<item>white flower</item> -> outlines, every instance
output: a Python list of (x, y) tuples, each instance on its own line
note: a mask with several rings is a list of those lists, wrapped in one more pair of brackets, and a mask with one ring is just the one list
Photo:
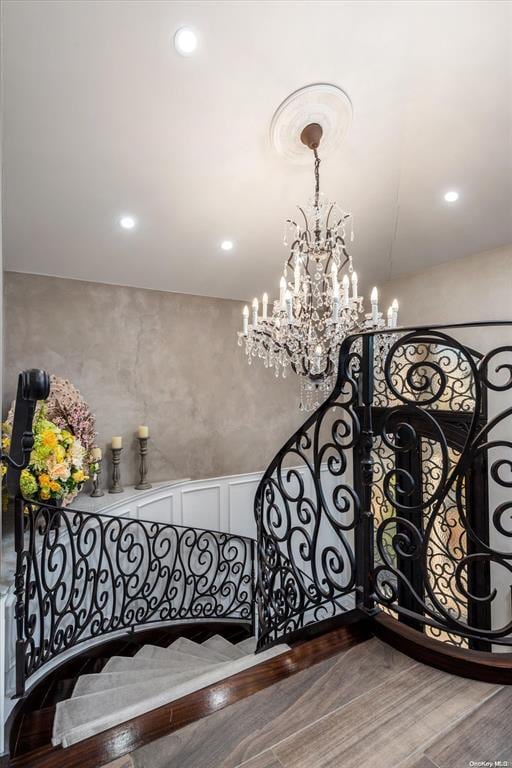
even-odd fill
[(85, 456), (85, 450), (79, 440), (75, 439), (69, 449), (69, 457), (73, 465), (78, 469), (82, 469), (83, 467)]

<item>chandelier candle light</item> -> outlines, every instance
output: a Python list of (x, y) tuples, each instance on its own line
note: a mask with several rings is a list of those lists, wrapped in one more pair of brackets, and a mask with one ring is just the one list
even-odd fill
[[(251, 324), (249, 306), (244, 306), (242, 314), (242, 331), (238, 333), (238, 344), (244, 345), (249, 365), (254, 357), (262, 358), (265, 366), (274, 368), (275, 375), (286, 377), (290, 369), (301, 379), (301, 409), (308, 411), (317, 408), (331, 392), (337, 371), (339, 348), (346, 336), (355, 332), (397, 326), (398, 302), (394, 300), (385, 320), (378, 307), (378, 290), (374, 288), (371, 295), (371, 313), (363, 315), (363, 299), (358, 292), (358, 277), (346, 244), (354, 239), (352, 216), (320, 193), (318, 149), (323, 132), (320, 124), (312, 123), (304, 128), (300, 137), (302, 142), (313, 151), (315, 186), (313, 198), (306, 207), (298, 207), (298, 221), (287, 220), (284, 243), (290, 249), (279, 285), (279, 300), (274, 301), (269, 315), (267, 293), (263, 294), (261, 316), (257, 297), (253, 299)], [(392, 335), (382, 337), (377, 347), (379, 356), (390, 346)]]

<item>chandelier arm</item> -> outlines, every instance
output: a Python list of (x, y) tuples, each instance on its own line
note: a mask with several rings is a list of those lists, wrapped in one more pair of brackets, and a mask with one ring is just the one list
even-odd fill
[(304, 233), (309, 233), (309, 229), (308, 220), (305, 212), (301, 206), (297, 206), (297, 208), (302, 215), (304, 219)]
[(345, 260), (341, 266), (340, 264), (340, 268), (342, 268), (346, 263), (350, 261), (350, 255), (347, 250), (344, 238), (340, 235), (338, 235), (335, 241), (337, 245), (341, 245), (341, 250), (344, 256), (345, 256)]
[[(257, 337), (267, 337), (272, 343), (272, 337), (271, 333), (261, 330), (253, 331), (253, 334)], [(285, 350), (290, 357), (291, 358), (292, 353), (288, 345), (284, 344), (283, 346)], [(264, 338), (261, 343), (266, 351), (269, 351), (269, 344), (264, 341)], [(291, 359), (290, 361), (290, 365), (294, 373), (298, 373), (295, 365)], [(305, 374), (307, 374), (307, 370), (303, 365), (303, 370)]]
[(326, 219), (326, 229), (329, 230), (330, 216), (335, 207), (335, 203), (331, 203)]

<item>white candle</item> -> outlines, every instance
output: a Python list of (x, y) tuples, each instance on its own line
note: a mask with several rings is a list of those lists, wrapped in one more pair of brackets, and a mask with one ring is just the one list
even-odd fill
[(349, 278), (347, 274), (345, 274), (342, 281), (343, 291), (343, 306), (347, 306), (349, 302), (349, 282), (350, 284)]
[(243, 314), (243, 334), (247, 336), (248, 330), (248, 325), (249, 309), (247, 305), (245, 305), (243, 309), (242, 316)]
[(297, 261), (294, 270), (294, 292), (295, 294), (299, 293), (300, 287), (300, 264), (298, 260)]
[(252, 322), (253, 328), (257, 328), (256, 327), (258, 323), (258, 315), (259, 303), (257, 298), (256, 297), (253, 299), (252, 306)]
[(352, 297), (355, 299), (359, 298), (358, 297), (358, 280), (357, 273), (354, 271), (352, 274)]
[(266, 321), (267, 319), (268, 297), (268, 294), (265, 292), (262, 297), (262, 302), (263, 320)]
[(286, 284), (286, 280), (284, 276), (282, 276), (280, 280), (280, 300), (279, 298), (280, 304), (282, 309), (284, 309), (285, 296), (286, 288), (287, 290)]
[(319, 344), (317, 344), (314, 351), (315, 355), (316, 369), (318, 373), (321, 371), (322, 355), (322, 346)]
[(394, 327), (393, 326), (393, 310), (391, 305), (388, 309), (387, 314), (387, 324), (388, 328)]
[(149, 436), (149, 430), (148, 426), (142, 425), (138, 427), (138, 437), (141, 438), (148, 438)]
[(397, 322), (399, 305), (397, 299), (395, 298), (392, 303), (393, 318), (393, 326), (391, 327), (397, 327)]
[(93, 447), (91, 451), (91, 460), (95, 462), (101, 460), (102, 458), (102, 452), (101, 448), (97, 447)]
[(372, 320), (372, 322), (376, 324), (378, 321), (378, 292), (377, 287), (374, 287), (371, 293)]
[(293, 313), (292, 300), (292, 296), (289, 290), (286, 290), (285, 295), (285, 304), (288, 317), (288, 321), (291, 322), (293, 321)]
[(113, 436), (111, 440), (111, 445), (113, 449), (121, 449), (122, 447), (122, 436)]
[(331, 274), (332, 284), (333, 294), (338, 293), (339, 296), (339, 285), (337, 275), (337, 268), (335, 263), (333, 263), (331, 267)]

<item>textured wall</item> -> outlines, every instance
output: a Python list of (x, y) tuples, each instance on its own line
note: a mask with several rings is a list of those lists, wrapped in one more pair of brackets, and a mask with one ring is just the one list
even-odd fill
[(512, 244), (506, 247), (448, 262), (425, 271), (396, 278), (384, 285), (381, 291), (381, 308), (387, 308), (396, 295), (400, 303), (399, 324), (404, 325), (482, 320), (512, 319)]
[(249, 367), (236, 341), (236, 331), (241, 327), (241, 306), (239, 302), (7, 272), (5, 276), (5, 336), (4, 411), (14, 394), (17, 372), (25, 367), (40, 367), (71, 380), (81, 391), (98, 417), (99, 445), (104, 448), (112, 435), (124, 435), (122, 478), (127, 485), (136, 480), (135, 432), (139, 424), (148, 424), (151, 430), (150, 453), (150, 478), (154, 480), (185, 477), (198, 478), (264, 469), (284, 441), (305, 420), (298, 408), (298, 380), (278, 380), (258, 362)]

